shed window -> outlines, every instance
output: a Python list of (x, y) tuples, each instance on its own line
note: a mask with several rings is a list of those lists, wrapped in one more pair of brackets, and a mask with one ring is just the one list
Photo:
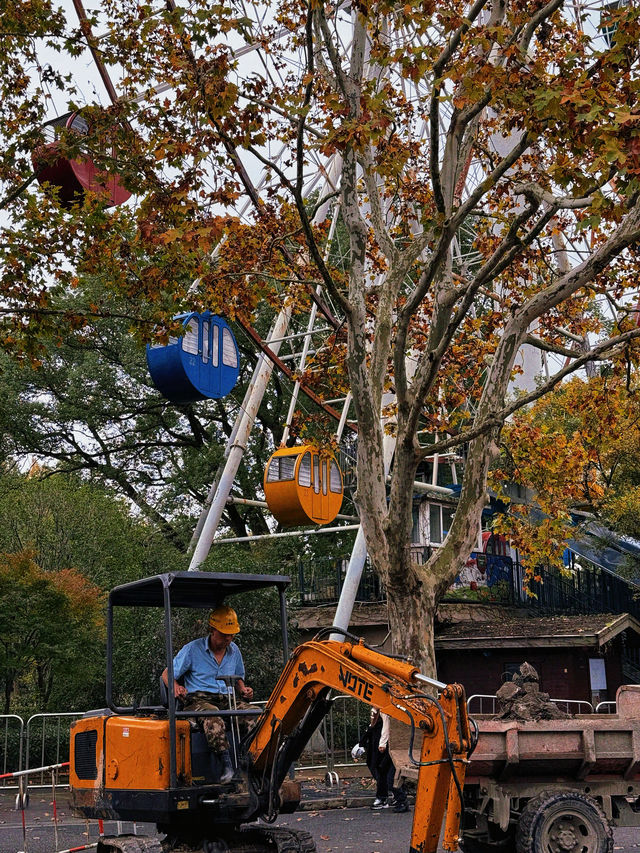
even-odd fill
[(443, 505), (442, 510), (442, 516), (443, 536), (443, 540), (450, 530), (454, 515), (455, 511), (454, 509)]
[(320, 474), (319, 459), (318, 455), (314, 454), (313, 459), (313, 484), (315, 493), (319, 493), (320, 489)]
[(295, 479), (294, 478), (296, 455), (273, 457), (268, 467), (267, 482), (275, 482)]
[(443, 542), (449, 532), (454, 516), (454, 508), (445, 505), (429, 503), (429, 532), (428, 539), (431, 544), (439, 544)]
[(327, 493), (328, 487), (327, 461), (326, 459), (322, 459), (322, 490), (324, 495), (328, 494)]
[(442, 538), (441, 506), (436, 504), (437, 505), (431, 504), (429, 508), (429, 538), (431, 543), (442, 543)]
[(335, 460), (331, 460), (330, 465), (330, 488), (331, 492), (338, 493), (342, 493), (342, 483), (339, 468)]
[(311, 484), (311, 454), (307, 452), (303, 456), (300, 462), (298, 473), (298, 485), (305, 487), (309, 487)]
[(191, 319), (187, 325), (182, 341), (182, 347), (185, 352), (196, 355), (198, 354), (198, 323), (197, 319)]
[(223, 330), (223, 364), (227, 366), (234, 367), (238, 367), (238, 358), (237, 351), (233, 336), (229, 329), (225, 328)]

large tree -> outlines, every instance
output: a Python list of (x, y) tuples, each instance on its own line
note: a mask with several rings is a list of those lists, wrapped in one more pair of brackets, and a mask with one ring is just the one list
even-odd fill
[(129, 582), (139, 577), (182, 567), (182, 553), (167, 543), (158, 528), (133, 515), (126, 501), (97, 483), (34, 463), (27, 475), (5, 470), (0, 472), (0, 516), (3, 522), (0, 532), (0, 551), (8, 553), (30, 552), (41, 569), (52, 573), (71, 568), (78, 569), (90, 581), (106, 591), (117, 583)]
[[(107, 592), (114, 586), (148, 576), (184, 569), (184, 553), (167, 543), (158, 527), (130, 514), (126, 502), (98, 484), (83, 482), (79, 477), (34, 465), (27, 476), (13, 472), (0, 474), (0, 626), (0, 690), (4, 690), (4, 711), (78, 710), (104, 702), (105, 642), (104, 620)], [(116, 621), (116, 641), (114, 645), (114, 683), (123, 702), (149, 702), (157, 700), (158, 677), (164, 666), (164, 627), (161, 613), (153, 608), (126, 608)], [(266, 697), (282, 666), (278, 603), (273, 593), (243, 595), (237, 604), (242, 626), (242, 643), (252, 684), (261, 698)], [(265, 542), (251, 551), (232, 546), (216, 550), (215, 570), (264, 573), (266, 565), (275, 565), (280, 573), (294, 573), (299, 550), (288, 543)], [(176, 618), (175, 648), (205, 631), (201, 612)]]
[[(621, 311), (637, 274), (640, 231), (638, 93), (638, 10), (628, 6), (609, 13), (602, 36), (598, 14), (561, 0), (491, 0), (334, 5), (288, 0), (261, 7), (196, 0), (188, 5), (105, 2), (102, 40), (91, 45), (116, 74), (119, 102), (109, 111), (86, 110), (91, 135), (61, 140), (72, 155), (87, 145), (98, 165), (118, 173), (139, 200), (107, 214), (97, 198), (87, 197), (67, 213), (28, 184), (34, 173), (26, 150), (38, 141), (47, 85), (69, 85), (53, 72), (32, 86), (34, 33), (66, 53), (77, 54), (90, 30), (72, 33), (46, 0), (6, 25), (1, 121), (6, 141), (0, 167), (10, 225), (3, 233), (4, 344), (37, 362), (40, 334), (57, 333), (70, 322), (90, 324), (97, 311), (59, 312), (50, 299), (76, 286), (76, 275), (100, 269), (112, 292), (143, 294), (159, 316), (184, 301), (187, 279), (198, 278), (191, 301), (248, 323), (285, 303), (295, 316), (305, 316), (314, 299), (333, 328), (306, 379), (320, 393), (334, 397), (338, 386), (352, 390), (358, 430), (358, 502), (369, 553), (387, 589), (394, 645), (433, 672), (432, 621), (438, 598), (453, 580), (475, 539), (500, 430), (508, 416), (582, 366), (625, 347), (630, 354), (639, 331)], [(425, 566), (412, 563), (409, 548), (413, 479), (424, 458), (453, 449), (464, 451), (466, 462), (459, 504), (446, 541)], [(513, 401), (508, 394), (523, 344), (568, 361), (539, 387)], [(321, 201), (309, 208), (306, 196), (309, 172), (321, 170), (330, 178), (326, 195), (338, 202), (349, 241), (339, 259), (326, 249), (328, 224)], [(612, 300), (620, 320), (606, 336), (592, 302), (598, 295)], [(390, 485), (386, 481), (382, 452), (385, 429), (397, 438)], [(258, 180), (256, 166), (266, 168), (267, 181)], [(314, 291), (320, 285), (334, 309)]]
[[(130, 514), (127, 503), (99, 485), (34, 464), (28, 475), (4, 470), (0, 473), (0, 515), (3, 521), (0, 538), (0, 681), (5, 691), (5, 707), (19, 707), (21, 713), (49, 708), (71, 710), (104, 702), (105, 636), (104, 629), (106, 594), (116, 584), (129, 582), (140, 577), (183, 568), (183, 554), (167, 543), (157, 528)], [(162, 627), (157, 617), (138, 613), (129, 620), (135, 624), (136, 652), (129, 647), (115, 649), (116, 661), (127, 669), (126, 689), (138, 697), (156, 686), (152, 674), (162, 659)]]

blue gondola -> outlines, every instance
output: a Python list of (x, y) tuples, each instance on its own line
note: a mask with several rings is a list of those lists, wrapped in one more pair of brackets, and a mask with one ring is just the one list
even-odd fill
[(235, 337), (225, 320), (209, 311), (199, 314), (195, 312), (183, 314), (175, 318), (183, 321), (184, 333), (181, 338), (170, 338), (168, 345), (147, 345), (147, 362), (151, 377), (158, 390), (171, 402), (181, 404), (193, 402), (207, 398), (221, 399), (232, 390), (239, 376), (239, 353)]

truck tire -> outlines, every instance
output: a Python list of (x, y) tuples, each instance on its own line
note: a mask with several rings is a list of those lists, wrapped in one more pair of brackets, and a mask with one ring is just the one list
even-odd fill
[(539, 795), (528, 802), (522, 813), (516, 833), (516, 853), (613, 853), (613, 833), (608, 821), (599, 805), (590, 797), (581, 793), (566, 791)]

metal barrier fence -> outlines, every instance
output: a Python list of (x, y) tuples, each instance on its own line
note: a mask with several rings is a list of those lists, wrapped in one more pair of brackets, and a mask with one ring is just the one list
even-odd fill
[(358, 743), (370, 722), (370, 709), (353, 696), (340, 694), (333, 698), (332, 705), (329, 713), (324, 719), (302, 755), (296, 766), (298, 770), (325, 770), (330, 773), (339, 767), (354, 766), (351, 756), (351, 748)]
[[(497, 698), (495, 694), (472, 694), (467, 701), (467, 707), (470, 714), (496, 714), (496, 708)], [(548, 700), (555, 704), (566, 713), (571, 714), (591, 714), (595, 712), (592, 703), (585, 700), (575, 700), (567, 699), (551, 698)], [(601, 706), (608, 703), (600, 703)]]
[[(68, 760), (69, 752), (69, 725), (72, 720), (82, 717), (82, 712), (61, 712), (59, 713), (42, 713), (33, 715), (28, 719), (26, 727), (25, 756), (25, 769), (36, 767), (42, 767), (52, 764), (58, 765)], [(29, 783), (44, 785), (44, 777), (42, 773), (38, 781)]]
[(473, 694), (467, 698), (467, 708), (470, 714), (496, 714), (496, 694)]
[[(318, 727), (296, 764), (296, 769), (302, 771), (333, 771), (337, 768), (356, 765), (351, 758), (351, 749), (360, 740), (370, 721), (370, 709), (353, 696), (346, 694), (339, 694), (333, 697), (330, 710)], [(267, 703), (252, 702), (252, 705), (263, 706)]]
[(592, 703), (585, 700), (575, 700), (555, 699), (551, 698), (550, 701), (554, 702), (559, 708), (569, 714), (590, 714), (594, 713), (594, 709)]
[(354, 696), (347, 694), (338, 694), (333, 696), (330, 711), (324, 718), (297, 762), (296, 769), (300, 771), (320, 771), (333, 772), (337, 768), (352, 767), (357, 766), (351, 757), (351, 748), (359, 742), (370, 723), (370, 709)]
[[(0, 786), (13, 788), (17, 786), (13, 773), (34, 768), (47, 768), (51, 765), (61, 765), (69, 759), (69, 725), (72, 720), (83, 716), (82, 712), (37, 713), (28, 719), (26, 725), (19, 715), (0, 715), (0, 733), (2, 737), (3, 749), (0, 758)], [(369, 723), (369, 709), (353, 696), (339, 694), (334, 697), (330, 712), (324, 719), (297, 763), (296, 768), (302, 771), (332, 771), (338, 767), (354, 766), (351, 757), (351, 747), (360, 740)], [(29, 773), (29, 786), (34, 787), (47, 786), (51, 783), (43, 770)], [(58, 772), (57, 777), (59, 784), (66, 785), (68, 781)], [(260, 706), (266, 703), (251, 703)]]
[[(13, 771), (64, 763), (69, 756), (69, 722), (82, 716), (82, 712), (36, 713), (26, 723), (17, 715), (0, 715), (0, 731), (3, 747), (0, 759), (1, 777)], [(333, 699), (330, 712), (323, 720), (297, 763), (296, 768), (301, 771), (322, 771), (333, 772), (337, 768), (354, 766), (351, 756), (351, 749), (361, 738), (369, 723), (369, 708), (353, 696), (338, 694)], [(470, 714), (496, 714), (496, 694), (474, 694), (468, 697), (467, 706)], [(593, 705), (585, 700), (550, 699), (568, 713), (594, 713)], [(600, 702), (595, 709), (596, 713), (615, 713), (615, 702)], [(32, 778), (30, 785), (46, 785), (45, 777), (42, 773), (38, 779)], [(0, 786), (13, 786), (11, 779), (0, 779)], [(257, 707), (265, 704), (256, 702)]]
[(25, 730), (24, 722), (20, 716), (11, 714), (6, 715), (0, 715), (0, 732), (2, 739), (2, 753), (0, 763), (0, 775), (4, 775), (11, 771), (23, 769), (24, 728)]
[[(17, 715), (0, 715), (0, 736), (3, 746), (0, 762), (0, 778), (13, 771), (64, 763), (69, 757), (69, 722), (82, 716), (82, 712), (36, 713), (26, 723)], [(299, 771), (321, 771), (334, 772), (336, 768), (354, 766), (351, 756), (351, 749), (361, 738), (369, 723), (369, 708), (351, 695), (338, 694), (333, 699), (329, 714), (324, 718), (296, 765)], [(568, 713), (616, 713), (616, 701), (600, 702), (594, 709), (591, 703), (584, 700), (550, 699)], [(467, 706), (470, 714), (496, 714), (496, 694), (474, 694), (468, 697)], [(30, 785), (41, 786), (47, 784), (43, 773), (38, 779), (32, 778)], [(10, 778), (0, 779), (0, 786), (14, 786)], [(266, 704), (254, 702), (258, 707)]]
[[(28, 719), (26, 724), (19, 715), (0, 715), (0, 734), (2, 741), (2, 752), (0, 756), (0, 776), (6, 777), (0, 780), (0, 786), (14, 786), (10, 774), (27, 770), (61, 764), (68, 760), (69, 750), (69, 722), (82, 716), (82, 712), (37, 713)], [(39, 779), (35, 779), (31, 784), (45, 785), (44, 773), (41, 773)]]

